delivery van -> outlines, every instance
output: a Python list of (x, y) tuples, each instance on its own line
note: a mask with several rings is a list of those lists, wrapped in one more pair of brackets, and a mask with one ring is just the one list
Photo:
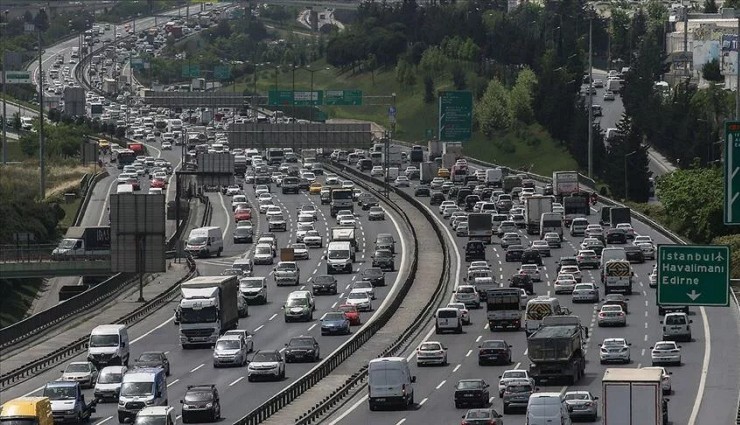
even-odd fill
[(400, 357), (387, 357), (370, 360), (368, 366), (368, 398), (370, 410), (375, 410), (380, 406), (399, 406), (403, 408), (408, 408), (414, 405), (414, 384), (416, 381), (416, 376), (411, 375), (410, 369), (406, 358)]
[(531, 425), (551, 425), (556, 424), (567, 425), (571, 425), (570, 415), (566, 404), (560, 393), (554, 392), (544, 392), (540, 393), (535, 393), (530, 396), (527, 408), (526, 424)]
[(220, 256), (223, 250), (223, 239), (222, 230), (218, 227), (204, 227), (191, 230), (191, 231), (187, 240), (185, 250), (195, 257), (208, 257), (213, 255)]
[(99, 325), (91, 332), (88, 346), (88, 354), (87, 359), (99, 369), (111, 365), (128, 365), (130, 355), (129, 348), (129, 338), (126, 325), (120, 324)]
[(166, 371), (162, 368), (157, 367), (155, 368), (137, 368), (129, 371), (124, 375), (119, 397), (118, 408), (118, 421), (121, 423), (134, 419), (139, 411), (145, 407), (160, 406), (167, 406), (168, 400), (166, 377)]

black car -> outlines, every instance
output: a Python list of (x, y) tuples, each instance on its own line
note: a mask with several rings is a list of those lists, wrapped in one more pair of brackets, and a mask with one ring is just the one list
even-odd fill
[(234, 230), (233, 237), (233, 241), (235, 244), (240, 243), (253, 243), (253, 228), (244, 226), (238, 227)]
[(310, 183), (308, 179), (304, 178), (300, 178), (300, 181), (298, 186), (299, 188), (299, 190), (304, 190), (308, 191), (310, 186)]
[(431, 195), (431, 191), (429, 187), (427, 186), (417, 186), (414, 192), (414, 196), (419, 197), (428, 197)]
[(391, 253), (395, 254), (395, 240), (392, 234), (386, 233), (379, 233), (376, 237), (375, 241), (375, 245), (376, 249), (385, 249), (390, 250)]
[(465, 261), (468, 262), (475, 261), (479, 260), (484, 261), (486, 260), (485, 247), (484, 243), (481, 241), (468, 241), (466, 245), (465, 254)]
[(446, 201), (444, 194), (440, 191), (435, 191), (431, 193), (430, 198), (430, 205), (440, 205), (445, 199)]
[(645, 259), (644, 254), (640, 248), (636, 246), (631, 246), (629, 245), (624, 247), (625, 255), (626, 255), (626, 259), (632, 263), (644, 263)]
[(458, 381), (456, 388), (455, 386), (454, 398), (456, 408), (460, 408), (466, 405), (485, 407), (489, 404), (489, 385), (482, 379), (466, 379)]
[(530, 275), (522, 274), (517, 274), (519, 273), (513, 275), (509, 280), (509, 287), (514, 288), (520, 288), (524, 289), (526, 293), (530, 295), (534, 293), (533, 286), (533, 281)]
[(535, 264), (539, 266), (543, 265), (541, 254), (539, 250), (533, 249), (525, 249), (523, 253), (521, 258), (522, 264)]
[(511, 345), (509, 345), (505, 340), (485, 340), (478, 347), (478, 361), (479, 365), (494, 364), (502, 364), (507, 365), (511, 363), (512, 359)]
[(361, 280), (370, 282), (374, 286), (384, 286), (386, 285), (384, 273), (380, 268), (368, 268), (363, 271), (361, 275)]
[(299, 336), (291, 338), (289, 342), (285, 346), (285, 359), (286, 363), (308, 361), (315, 362), (320, 359), (320, 351), (319, 344), (313, 336)]
[(210, 384), (204, 385), (188, 385), (184, 398), (180, 401), (183, 406), (182, 413), (182, 419), (183, 423), (200, 422), (207, 420), (212, 422), (216, 422), (221, 418), (220, 413), (220, 400), (218, 392), (215, 385)]
[(472, 189), (466, 188), (462, 188), (457, 191), (457, 192), (454, 199), (456, 202), (458, 206), (465, 207), (465, 201), (468, 196), (472, 195)]
[(371, 170), (373, 166), (372, 161), (373, 160), (367, 159), (362, 159), (357, 162), (357, 166), (360, 171), (364, 171)]
[(627, 244), (627, 237), (626, 232), (622, 229), (613, 228), (608, 230), (606, 234), (606, 244)]
[(169, 376), (170, 374), (170, 365), (166, 355), (164, 352), (157, 352), (154, 351), (150, 352), (145, 352), (140, 355), (134, 362), (134, 367), (160, 367), (165, 370), (166, 375)]
[(320, 293), (333, 294), (337, 294), (337, 280), (335, 277), (328, 275), (319, 275), (311, 279), (312, 289), (312, 293), (315, 295)]
[(562, 266), (578, 266), (578, 262), (576, 257), (572, 256), (567, 256), (569, 257), (560, 257), (559, 261), (557, 262), (556, 273), (560, 273), (559, 272)]
[(518, 262), (522, 261), (522, 256), (524, 252), (524, 247), (521, 245), (511, 245), (507, 247), (505, 255), (505, 262)]
[(471, 194), (471, 195), (466, 196), (465, 200), (464, 201), (464, 210), (467, 211), (472, 211), (477, 202), (480, 202), (481, 200), (480, 196)]
[(394, 254), (390, 250), (386, 249), (376, 249), (372, 258), (372, 267), (376, 267), (382, 270), (395, 271)]

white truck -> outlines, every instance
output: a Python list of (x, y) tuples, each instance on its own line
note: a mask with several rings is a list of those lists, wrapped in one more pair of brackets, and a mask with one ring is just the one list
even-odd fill
[(423, 162), (420, 166), (420, 183), (425, 184), (429, 184), (437, 175), (438, 169), (438, 165), (434, 162)]
[[(356, 251), (358, 247), (355, 228), (347, 226), (338, 226), (330, 228), (330, 242), (349, 242), (353, 248), (354, 251)], [(353, 254), (353, 262), (354, 260), (354, 252)]]
[(427, 145), (428, 149), (428, 161), (434, 161), (434, 159), (442, 155), (443, 147), (443, 142), (436, 140), (430, 140)]
[(602, 425), (663, 425), (668, 423), (667, 402), (663, 397), (661, 385), (662, 373), (661, 369), (623, 368), (607, 368), (602, 379)]
[(96, 226), (94, 227), (70, 227), (67, 231), (65, 237), (52, 252), (52, 260), (64, 260), (102, 258), (110, 256), (111, 252), (111, 234), (109, 226)]
[[(387, 152), (385, 151), (382, 152), (383, 156), (383, 160), (384, 164), (387, 164), (391, 167), (401, 167), (402, 163), (401, 147), (397, 145), (389, 145)], [(387, 158), (385, 157), (387, 153)]]
[(541, 214), (553, 212), (552, 211), (553, 198), (549, 196), (535, 195), (527, 198), (525, 206), (525, 221), (527, 233), (531, 235), (540, 234)]
[(195, 345), (214, 345), (220, 336), (228, 330), (236, 328), (238, 324), (238, 309), (239, 283), (236, 275), (228, 276), (199, 276), (181, 284), (181, 299), (177, 313), (178, 318), (180, 343), (185, 348)]
[(560, 199), (572, 195), (570, 194), (578, 193), (580, 189), (579, 187), (578, 172), (576, 171), (554, 171), (552, 179), (553, 183), (553, 195)]
[(502, 187), (503, 179), (503, 171), (499, 168), (485, 169), (485, 177), (484, 181), (487, 187)]

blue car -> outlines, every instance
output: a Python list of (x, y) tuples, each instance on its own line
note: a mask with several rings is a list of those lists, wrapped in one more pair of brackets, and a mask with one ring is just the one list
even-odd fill
[(329, 312), (324, 315), (321, 320), (321, 335), (339, 334), (346, 335), (350, 334), (350, 323), (343, 312)]

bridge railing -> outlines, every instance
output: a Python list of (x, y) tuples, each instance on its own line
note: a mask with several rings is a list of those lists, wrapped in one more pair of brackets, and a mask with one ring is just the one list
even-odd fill
[(66, 255), (56, 258), (52, 255), (53, 250), (58, 246), (54, 244), (21, 244), (17, 245), (0, 245), (0, 263), (21, 263), (59, 261), (98, 261), (110, 259), (110, 254), (103, 254), (93, 251), (88, 251), (72, 255)]

